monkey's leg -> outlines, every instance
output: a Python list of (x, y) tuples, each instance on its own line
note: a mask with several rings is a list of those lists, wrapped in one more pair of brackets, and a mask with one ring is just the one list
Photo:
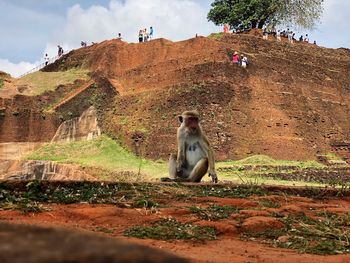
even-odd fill
[(208, 170), (208, 159), (206, 158), (204, 158), (200, 160), (193, 169), (189, 176), (189, 181), (194, 182), (200, 182), (202, 178), (206, 173)]

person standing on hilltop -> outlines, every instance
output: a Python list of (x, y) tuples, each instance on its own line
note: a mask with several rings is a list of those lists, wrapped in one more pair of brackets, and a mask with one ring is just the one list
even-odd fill
[(309, 38), (307, 33), (305, 36), (304, 42), (308, 43), (309, 42)]
[(288, 39), (289, 43), (293, 43), (293, 33), (294, 32), (290, 31), (288, 33)]
[(45, 66), (47, 66), (49, 62), (49, 58), (47, 53), (46, 53), (44, 58), (45, 64)]
[(229, 31), (229, 27), (227, 23), (226, 24), (225, 22), (224, 27), (223, 29), (224, 33), (228, 33)]
[(148, 41), (149, 37), (149, 35), (146, 28), (145, 28), (143, 32), (143, 41), (146, 42)]
[(60, 45), (56, 46), (58, 47), (58, 57), (62, 56), (64, 52), (63, 49)]
[(143, 41), (144, 35), (143, 34), (143, 30), (139, 30), (139, 43), (142, 43)]
[(154, 31), (152, 25), (150, 28), (149, 38), (152, 39), (153, 39)]
[(277, 41), (280, 42), (281, 42), (281, 33), (279, 29), (276, 34)]

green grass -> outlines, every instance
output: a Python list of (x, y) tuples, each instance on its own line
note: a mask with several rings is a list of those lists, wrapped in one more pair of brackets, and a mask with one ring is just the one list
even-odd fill
[[(45, 145), (38, 150), (26, 156), (26, 159), (33, 160), (49, 160), (61, 163), (73, 163), (78, 164), (84, 168), (88, 168), (95, 176), (98, 175), (100, 179), (111, 180), (116, 179), (120, 181), (132, 181), (153, 179), (167, 176), (167, 163), (164, 161), (153, 161), (138, 158), (132, 153), (126, 150), (113, 140), (104, 135), (98, 139), (90, 141), (84, 141), (68, 143), (50, 143)], [(226, 162), (217, 162), (219, 180), (226, 180), (250, 185), (271, 184), (285, 185), (308, 186), (321, 186), (321, 184), (272, 179), (267, 177), (259, 176), (260, 171), (240, 171), (240, 167), (244, 167), (244, 165), (272, 165), (277, 167), (285, 165), (289, 166), (292, 165), (300, 167), (324, 167), (315, 161), (304, 162), (276, 160), (266, 156), (253, 156), (242, 160)], [(203, 181), (210, 181), (210, 177), (204, 176)], [(228, 167), (228, 172), (224, 169)], [(234, 170), (229, 170), (233, 167)]]
[(334, 165), (341, 166), (347, 165), (346, 161), (340, 156), (335, 153), (329, 153), (325, 154), (325, 156), (330, 164)]
[[(167, 176), (167, 164), (164, 160), (156, 161), (141, 159), (122, 147), (116, 142), (105, 135), (98, 139), (90, 141), (84, 141), (68, 143), (50, 143), (45, 145), (38, 150), (26, 156), (26, 159), (33, 160), (49, 160), (61, 163), (72, 163), (79, 164), (82, 168), (86, 168), (88, 172), (102, 180), (113, 180), (131, 182), (129, 181), (152, 180), (162, 177)], [(268, 173), (289, 172), (288, 167), (292, 167), (290, 171), (301, 171), (304, 169), (323, 169), (325, 166), (314, 161), (298, 161), (276, 160), (267, 156), (257, 155), (242, 160), (216, 163), (219, 179), (247, 185), (259, 185), (264, 184), (269, 185), (320, 186), (324, 186), (324, 184), (313, 182), (293, 181), (293, 179), (277, 179), (265, 176), (264, 173)], [(210, 178), (206, 175), (202, 180), (209, 182)], [(255, 167), (259, 168), (251, 170), (246, 170), (246, 167)]]
[(0, 79), (0, 89), (3, 88), (4, 84), (4, 83), (3, 79)]
[(240, 160), (234, 161), (221, 162), (218, 166), (219, 167), (232, 166), (243, 166), (252, 165), (250, 166), (259, 165), (280, 166), (294, 166), (302, 168), (322, 168), (326, 166), (322, 164), (315, 161), (301, 161), (281, 160), (277, 160), (265, 155), (255, 155)]
[(55, 90), (57, 86), (62, 85), (71, 84), (78, 79), (82, 79), (86, 80), (90, 77), (88, 75), (89, 71), (84, 69), (71, 69), (66, 71), (52, 72), (46, 72), (38, 71), (31, 74), (25, 76), (19, 79), (17, 85), (29, 85), (34, 89), (30, 95), (40, 95), (46, 91), (50, 91)]
[(155, 162), (150, 160), (141, 159), (137, 157), (132, 153), (126, 150), (117, 143), (108, 137), (104, 135), (97, 139), (90, 141), (83, 141), (68, 143), (50, 143), (45, 145), (38, 150), (26, 156), (26, 159), (31, 160), (49, 160), (61, 163), (74, 163), (79, 164), (83, 167), (100, 168), (103, 172), (98, 172), (102, 175), (102, 179), (109, 179), (110, 172), (123, 172), (121, 173), (131, 172), (130, 176), (134, 176), (139, 174), (139, 167), (140, 169), (140, 173), (148, 177), (146, 179), (158, 178), (167, 175), (167, 167), (165, 162), (159, 161)]
[[(340, 215), (332, 215), (325, 213), (321, 219), (313, 219), (304, 215), (294, 216), (290, 215), (279, 219), (285, 224), (284, 228), (276, 230), (271, 229), (266, 231), (253, 233), (249, 232), (245, 233), (244, 236), (266, 241), (278, 247), (294, 249), (299, 251), (301, 253), (307, 253), (325, 255), (329, 255), (350, 253), (350, 239), (349, 226), (350, 214)], [(282, 236), (287, 238), (287, 242), (282, 242), (277, 239)]]
[(255, 155), (240, 160), (220, 162), (216, 163), (217, 170), (221, 180), (227, 180), (239, 183), (261, 185), (259, 184), (277, 185), (310, 186), (324, 186), (324, 184), (313, 182), (308, 182), (280, 179), (276, 179), (264, 176), (264, 174), (270, 173), (289, 172), (301, 171), (305, 169), (326, 169), (326, 166), (313, 160), (305, 161), (277, 160), (265, 155)]
[(142, 239), (147, 238), (161, 240), (184, 240), (201, 241), (212, 240), (216, 239), (216, 229), (212, 227), (204, 226), (196, 226), (189, 223), (181, 223), (174, 219), (164, 219), (153, 223), (153, 226), (135, 226), (126, 230), (124, 233), (125, 236), (140, 238)]
[(203, 208), (196, 206), (192, 206), (189, 208), (191, 212), (195, 214), (200, 218), (204, 220), (213, 221), (219, 220), (222, 219), (227, 219), (233, 213), (238, 213), (240, 209), (236, 207), (230, 206), (229, 206), (212, 205), (208, 207), (207, 208)]
[(224, 33), (222, 32), (218, 33), (212, 33), (207, 37), (210, 39), (214, 39), (218, 40), (222, 38), (224, 35)]

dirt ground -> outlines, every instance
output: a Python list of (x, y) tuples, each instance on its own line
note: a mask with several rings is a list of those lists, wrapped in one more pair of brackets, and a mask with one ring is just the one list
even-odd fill
[[(243, 239), (241, 234), (246, 231), (254, 232), (269, 231), (283, 227), (283, 223), (276, 217), (277, 213), (282, 217), (298, 215), (303, 215), (316, 220), (323, 220), (321, 215), (331, 213), (337, 215), (350, 215), (350, 197), (332, 197), (317, 199), (292, 195), (283, 195), (271, 192), (266, 195), (252, 195), (246, 198), (237, 198), (206, 196), (200, 197), (196, 196), (186, 199), (173, 199), (169, 196), (165, 198), (161, 197), (156, 201), (162, 204), (158, 207), (146, 208), (134, 208), (124, 201), (116, 204), (91, 204), (85, 203), (65, 204), (43, 204), (46, 211), (39, 213), (24, 213), (20, 211), (6, 210), (0, 210), (0, 220), (6, 222), (67, 228), (120, 238), (167, 251), (195, 262), (296, 262), (302, 263), (323, 262), (341, 263), (349, 262), (350, 255), (316, 255), (299, 253), (295, 250), (274, 247), (258, 239)], [(173, 218), (180, 222), (185, 222), (200, 226), (211, 226), (217, 229), (217, 239), (209, 241), (197, 241), (140, 239), (127, 237), (123, 234), (126, 229), (136, 225), (151, 225), (151, 223), (163, 218)], [(204, 220), (188, 208), (193, 207), (205, 208), (213, 205), (237, 207), (239, 212), (231, 214), (227, 219), (213, 220)], [(280, 237), (281, 242), (286, 237)]]

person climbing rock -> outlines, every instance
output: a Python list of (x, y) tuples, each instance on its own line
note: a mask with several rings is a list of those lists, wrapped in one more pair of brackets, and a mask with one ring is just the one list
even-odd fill
[(231, 64), (238, 64), (239, 66), (240, 62), (239, 56), (237, 51), (235, 51), (232, 57)]
[(242, 53), (241, 58), (241, 66), (244, 68), (246, 68), (248, 64), (248, 58), (244, 55)]

